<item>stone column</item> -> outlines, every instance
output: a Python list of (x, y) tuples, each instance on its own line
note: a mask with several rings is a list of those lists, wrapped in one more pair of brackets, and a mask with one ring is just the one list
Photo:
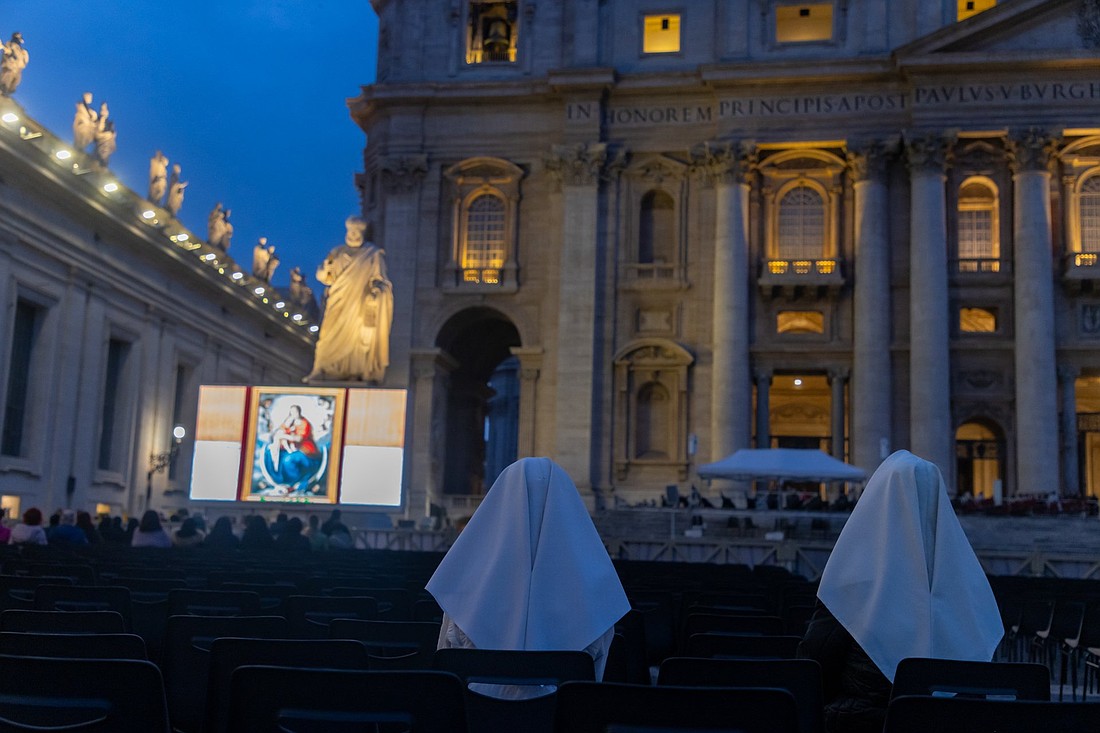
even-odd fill
[(831, 389), (831, 456), (843, 461), (845, 457), (845, 384), (849, 377), (849, 368), (831, 368), (828, 373)]
[(536, 450), (536, 416), (539, 405), (538, 382), (543, 360), (543, 352), (542, 348), (513, 347), (509, 350), (519, 361), (519, 374), (520, 386), (517, 453), (519, 457), (528, 457), (541, 454)]
[(936, 135), (907, 141), (906, 151), (910, 170), (911, 194), (910, 229), (910, 449), (916, 454), (936, 464), (941, 470), (951, 495), (955, 494), (954, 434), (951, 410), (946, 218), (945, 171), (948, 155), (948, 142)]
[(427, 171), (427, 155), (384, 158), (380, 162), (384, 187), (383, 228), (380, 239), (376, 228), (376, 244), (384, 248), (388, 274), (393, 284), (394, 312), (390, 338), (390, 366), (386, 369), (383, 386), (405, 386), (409, 384), (409, 354), (413, 346), (412, 315), (414, 310), (418, 243), (421, 217), (419, 202), (422, 181)]
[(588, 489), (594, 485), (593, 466), (594, 435), (593, 430), (597, 324), (603, 316), (598, 307), (598, 274), (601, 269), (598, 235), (598, 206), (600, 173), (606, 160), (606, 146), (603, 142), (554, 147), (552, 156), (546, 161), (548, 171), (557, 176), (561, 185), (562, 216), (560, 257), (561, 271), (569, 274), (560, 278), (558, 297), (558, 315), (556, 353), (555, 424), (554, 456), (581, 489)]
[(850, 416), (851, 462), (871, 474), (883, 459), (882, 445), (889, 447), (891, 440), (891, 390), (892, 386), (891, 341), (891, 301), (888, 194), (886, 180), (886, 161), (893, 147), (875, 143), (849, 155), (855, 201), (853, 354), (850, 393)]
[(752, 267), (749, 255), (748, 217), (751, 162), (730, 143), (706, 145), (695, 151), (693, 169), (715, 189), (715, 208), (711, 412), (711, 460), (718, 460), (751, 444), (752, 406), (752, 378), (750, 354), (750, 338)]
[(1055, 143), (1049, 137), (1035, 129), (1009, 141), (1014, 185), (1014, 268), (1015, 366), (1017, 491), (1044, 494), (1060, 491), (1058, 472), (1050, 470), (1059, 460), (1054, 294), (1049, 166)]
[[(447, 389), (449, 376), (459, 363), (440, 348), (412, 350), (410, 357), (413, 379), (411, 385), (410, 413), (406, 421), (406, 453), (405, 457), (406, 493), (406, 512), (408, 516), (427, 516), (429, 501), (443, 506), (443, 489), (446, 441), (447, 409)], [(413, 435), (421, 436), (419, 440), (409, 441)]]
[(756, 388), (756, 433), (755, 448), (760, 449), (767, 449), (771, 447), (770, 422), (770, 390), (773, 374), (772, 369), (757, 369), (754, 373)]
[(1079, 496), (1081, 492), (1078, 467), (1078, 438), (1076, 408), (1076, 380), (1080, 373), (1080, 369), (1076, 365), (1065, 364), (1058, 366), (1058, 378), (1062, 385), (1062, 404), (1061, 427), (1062, 451), (1062, 474), (1064, 494), (1068, 496)]

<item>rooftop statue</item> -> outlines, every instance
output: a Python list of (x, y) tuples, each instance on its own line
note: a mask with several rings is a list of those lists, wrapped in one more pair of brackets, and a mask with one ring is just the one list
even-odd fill
[(313, 290), (305, 281), (305, 277), (299, 267), (295, 266), (290, 273), (290, 279), (289, 298), (291, 303), (312, 321), (316, 322), (319, 317), (319, 309), (315, 300)]
[(110, 158), (117, 149), (116, 139), (117, 135), (115, 128), (114, 121), (109, 119), (108, 103), (104, 102), (101, 106), (97, 127), (94, 138), (96, 158), (101, 165), (106, 168)]
[[(159, 205), (164, 198), (168, 187), (168, 169), (169, 159), (158, 149), (150, 160), (148, 201)], [(178, 170), (173, 175), (178, 181)]]
[(222, 202), (218, 202), (208, 216), (208, 236), (207, 243), (211, 246), (227, 252), (230, 246), (233, 232), (233, 226), (229, 221), (231, 210), (223, 208)]
[(180, 181), (181, 166), (177, 164), (172, 166), (172, 172), (168, 188), (168, 194), (166, 207), (173, 216), (177, 216), (184, 200), (184, 189), (190, 184)]
[(389, 340), (393, 311), (392, 283), (387, 276), (383, 249), (365, 240), (366, 221), (358, 217), (349, 217), (346, 222), (346, 236), (344, 244), (333, 249), (317, 271), (317, 280), (326, 285), (325, 310), (316, 347), (313, 370), (306, 378), (307, 382), (329, 380), (379, 382), (383, 379), (389, 358)]
[(252, 273), (253, 277), (269, 284), (280, 261), (276, 254), (274, 245), (267, 245), (267, 237), (261, 237), (254, 247)]
[(0, 44), (2, 51), (2, 60), (0, 60), (0, 95), (11, 96), (20, 84), (23, 71), (29, 62), (29, 55), (24, 46), (24, 42), (21, 33), (15, 32), (6, 44)]
[(76, 103), (76, 109), (73, 124), (73, 131), (74, 147), (83, 152), (94, 140), (98, 127), (98, 119), (99, 115), (92, 104), (93, 96), (91, 92), (85, 92), (81, 100)]

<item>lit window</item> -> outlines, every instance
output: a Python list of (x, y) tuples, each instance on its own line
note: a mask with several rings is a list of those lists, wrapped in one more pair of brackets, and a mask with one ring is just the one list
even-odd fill
[(1100, 174), (1094, 174), (1081, 185), (1078, 198), (1080, 235), (1080, 251), (1090, 253), (1100, 252)]
[(964, 307), (959, 309), (959, 327), (961, 333), (997, 333), (997, 312), (995, 308)]
[(463, 278), (465, 282), (482, 282), (494, 284), (499, 282), (501, 269), (504, 263), (506, 211), (504, 201), (493, 194), (482, 194), (474, 199), (467, 208), (464, 247), (462, 257)]
[(996, 0), (958, 0), (957, 7), (957, 20), (961, 21), (966, 19), (991, 8), (996, 5)]
[(654, 53), (675, 53), (680, 51), (680, 15), (646, 15), (644, 19), (643, 52), (647, 54)]
[(998, 272), (1000, 268), (998, 209), (997, 194), (993, 183), (980, 179), (969, 179), (960, 186), (958, 201), (958, 223), (957, 227), (959, 272)]
[(467, 47), (466, 60), (468, 64), (511, 62), (516, 61), (517, 41), (517, 5), (515, 1), (472, 0), (469, 7), (467, 37)]
[(777, 315), (777, 334), (824, 334), (824, 316), (822, 312), (816, 311), (780, 311)]
[(815, 259), (822, 258), (825, 238), (825, 203), (821, 195), (814, 189), (801, 184), (787, 192), (779, 202), (777, 260)]
[(813, 4), (783, 5), (776, 7), (776, 42), (781, 43), (793, 43), (831, 40), (833, 36), (833, 3), (815, 3)]

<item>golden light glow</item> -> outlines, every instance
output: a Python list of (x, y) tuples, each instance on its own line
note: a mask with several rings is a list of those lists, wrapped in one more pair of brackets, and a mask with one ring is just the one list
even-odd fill
[(776, 43), (794, 43), (832, 40), (833, 34), (833, 3), (814, 3), (812, 4), (784, 5), (776, 7)]
[(996, 0), (958, 0), (957, 5), (957, 20), (961, 21), (971, 17), (991, 8), (996, 5)]
[(959, 322), (960, 332), (967, 333), (995, 333), (997, 329), (997, 315), (995, 310), (975, 307), (965, 307), (959, 309)]
[(1093, 253), (1081, 253), (1075, 255), (1075, 266), (1082, 267), (1091, 267), (1096, 265), (1098, 255)]
[(790, 333), (805, 333), (824, 334), (824, 317), (822, 312), (816, 311), (780, 311), (777, 315), (777, 333), (781, 334)]
[(664, 15), (648, 15), (644, 17), (643, 48), (643, 53), (675, 53), (680, 51), (680, 16), (676, 14), (666, 14)]

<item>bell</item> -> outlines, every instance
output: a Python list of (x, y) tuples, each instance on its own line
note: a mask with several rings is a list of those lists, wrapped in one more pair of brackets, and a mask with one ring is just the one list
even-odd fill
[(501, 56), (508, 53), (510, 46), (509, 29), (507, 23), (503, 20), (497, 19), (491, 22), (485, 39), (483, 45), (486, 52), (491, 55), (496, 56)]

